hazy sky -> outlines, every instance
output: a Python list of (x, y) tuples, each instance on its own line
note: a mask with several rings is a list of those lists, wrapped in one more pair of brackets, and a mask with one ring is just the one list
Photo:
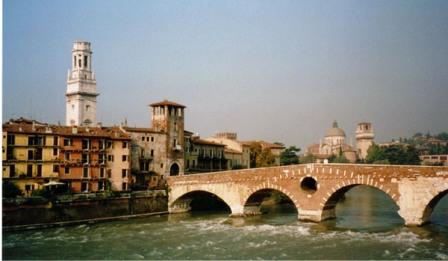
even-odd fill
[(105, 125), (120, 124), (126, 117), (130, 126), (148, 127), (150, 123), (148, 104), (165, 98), (187, 105), (186, 128), (205, 137), (219, 131), (236, 131), (241, 139), (264, 139), (304, 147), (322, 137), (335, 118), (351, 138), (358, 121), (372, 121), (378, 141), (386, 141), (394, 137), (409, 136), (418, 131), (440, 132), (448, 129), (448, 1), (358, 1), (298, 1), (194, 1), (109, 1), (43, 1), (5, 0), (3, 6), (3, 121), (13, 117), (25, 116), (52, 123), (65, 122), (65, 96), (67, 71), (70, 67), (72, 42), (79, 39), (92, 42), (93, 53), (93, 67), (96, 74), (98, 92), (98, 119)]

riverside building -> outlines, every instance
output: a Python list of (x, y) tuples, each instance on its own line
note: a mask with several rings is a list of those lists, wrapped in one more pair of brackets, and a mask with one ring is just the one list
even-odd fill
[(59, 181), (65, 183), (68, 189), (74, 192), (93, 192), (106, 190), (108, 185), (112, 189), (118, 191), (129, 189), (129, 185), (132, 181), (130, 175), (130, 151), (129, 147), (130, 137), (117, 127), (88, 127), (51, 125), (21, 118), (17, 120), (11, 120), (3, 125), (3, 180), (15, 183), (26, 195), (30, 195), (33, 190), (40, 189), (51, 181)]

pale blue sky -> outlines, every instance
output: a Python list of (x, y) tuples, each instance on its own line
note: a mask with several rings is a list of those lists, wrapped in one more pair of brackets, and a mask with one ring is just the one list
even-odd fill
[(3, 6), (3, 121), (13, 117), (25, 116), (52, 123), (64, 122), (66, 77), (70, 66), (72, 42), (78, 39), (91, 41), (94, 53), (93, 63), (98, 85), (98, 119), (107, 125), (118, 124), (126, 117), (130, 126), (149, 126), (148, 104), (165, 98), (187, 105), (186, 129), (208, 136), (218, 131), (236, 131), (242, 139), (265, 139), (303, 147), (320, 139), (335, 118), (346, 131), (349, 138), (353, 136), (357, 121), (372, 121), (379, 142), (400, 136), (409, 136), (418, 131), (440, 132), (448, 128), (448, 1), (346, 1), (342, 0), (326, 1), (127, 1), (43, 1), (5, 0)]

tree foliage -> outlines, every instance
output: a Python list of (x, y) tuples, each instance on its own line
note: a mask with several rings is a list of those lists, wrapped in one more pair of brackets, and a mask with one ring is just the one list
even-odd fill
[(439, 133), (436, 137), (438, 139), (443, 140), (447, 140), (448, 142), (448, 133), (446, 132), (441, 132), (443, 133)]
[(330, 163), (349, 163), (349, 160), (343, 155), (339, 155), (341, 156), (333, 157), (332, 160), (329, 160)]
[(250, 163), (251, 167), (266, 167), (275, 165), (275, 157), (271, 152), (269, 148), (264, 148), (264, 150), (259, 142), (253, 142), (250, 146)]
[(286, 165), (297, 164), (299, 163), (299, 159), (297, 153), (300, 152), (301, 149), (294, 146), (290, 146), (290, 147), (286, 149), (281, 153), (280, 157), (280, 161), (281, 165)]
[(308, 155), (300, 157), (299, 161), (301, 164), (314, 163), (316, 162), (316, 157), (313, 155), (312, 154), (308, 154)]
[(23, 194), (19, 187), (15, 184), (11, 182), (5, 181), (7, 182), (3, 182), (2, 186), (3, 192), (3, 197), (6, 198), (14, 198)]
[(368, 153), (366, 159), (366, 163), (381, 164), (411, 165), (416, 165), (420, 164), (420, 159), (417, 151), (414, 146), (393, 145), (382, 148), (375, 144), (374, 144), (368, 149)]

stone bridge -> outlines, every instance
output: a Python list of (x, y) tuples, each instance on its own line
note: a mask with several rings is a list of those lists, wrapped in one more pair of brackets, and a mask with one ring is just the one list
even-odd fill
[(191, 195), (195, 192), (208, 192), (221, 199), (229, 206), (232, 216), (242, 216), (254, 213), (261, 203), (263, 197), (257, 196), (268, 190), (280, 191), (288, 197), (294, 204), (298, 212), (299, 220), (319, 222), (328, 219), (335, 218), (335, 207), (339, 199), (350, 189), (358, 185), (366, 185), (379, 189), (388, 195), (396, 204), (399, 208), (398, 214), (404, 219), (406, 225), (421, 225), (428, 222), (433, 209), (439, 200), (448, 193), (448, 167), (407, 166), (387, 165), (343, 164), (303, 164), (286, 166), (238, 170), (179, 176), (168, 178), (169, 194), (169, 212), (173, 213), (189, 211), (192, 199)]

